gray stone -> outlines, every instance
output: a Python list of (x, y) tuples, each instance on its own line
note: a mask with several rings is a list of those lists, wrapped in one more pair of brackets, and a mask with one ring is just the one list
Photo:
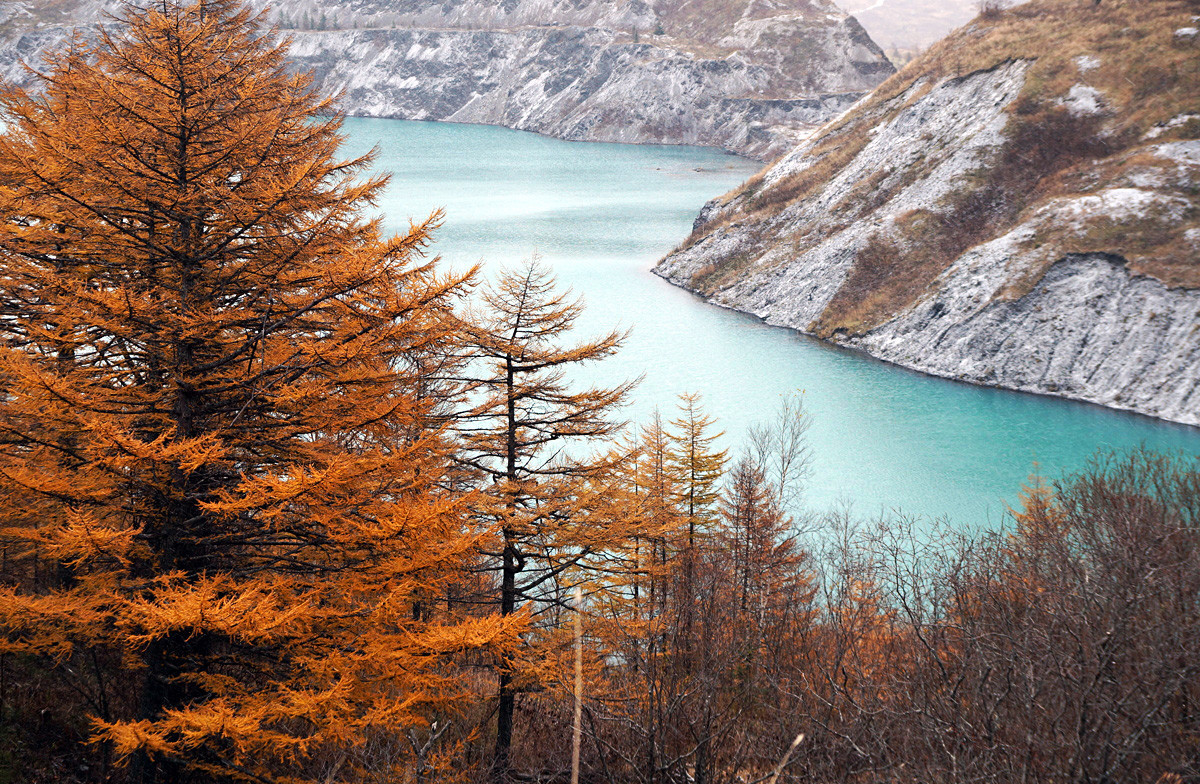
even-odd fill
[[(341, 107), (348, 115), (495, 124), (576, 140), (715, 146), (765, 160), (784, 152), (851, 105), (894, 71), (888, 60), (856, 21), (827, 0), (795, 0), (785, 3), (732, 0), (713, 17), (689, 9), (689, 3), (615, 0), (336, 0), (280, 0), (270, 5), (271, 20), (324, 20), (337, 30), (291, 30), (293, 63), (314, 72), (319, 89), (342, 94)], [(18, 0), (10, 8), (15, 21), (7, 33), (0, 29), (0, 77), (19, 84), (33, 83), (20, 61), (37, 63), (42, 53), (61, 51), (74, 25), (93, 25), (120, 5), (116, 0)]]
[[(830, 339), (899, 365), (947, 378), (1086, 401), (1200, 426), (1200, 290), (1175, 287), (1133, 271), (1119, 254), (1071, 254), (1039, 241), (1049, 231), (1084, 230), (1091, 221), (1137, 220), (1147, 216), (1177, 224), (1200, 211), (1200, 140), (1137, 146), (1126, 154), (1130, 161), (1152, 157), (1158, 164), (1117, 166), (1118, 180), (1098, 182), (1091, 191), (1047, 201), (1014, 226), (997, 226), (993, 238), (961, 254), (914, 303), (859, 336), (837, 333)], [(945, 197), (970, 183), (1004, 140), (1009, 105), (1019, 96), (1029, 64), (1019, 61), (931, 85), (919, 82), (895, 98), (858, 113), (854, 120), (872, 133), (862, 151), (807, 197), (790, 201), (775, 214), (755, 212), (751, 203), (816, 163), (813, 141), (802, 144), (765, 172), (757, 193), (743, 192), (708, 204), (697, 220), (698, 240), (662, 260), (654, 271), (679, 285), (691, 286), (694, 276), (715, 263), (737, 260), (740, 272), (720, 290), (708, 294), (715, 304), (754, 314), (773, 324), (811, 333), (871, 236), (897, 238), (894, 222), (918, 210), (941, 210)], [(875, 182), (887, 199), (846, 216), (836, 215), (836, 206), (857, 184)], [(1200, 229), (1182, 232), (1200, 257)], [(1019, 297), (1013, 284), (1031, 276), (1034, 281)]]

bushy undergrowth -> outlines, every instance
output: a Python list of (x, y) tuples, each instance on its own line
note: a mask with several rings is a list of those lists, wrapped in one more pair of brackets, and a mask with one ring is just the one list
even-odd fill
[[(1007, 531), (977, 536), (920, 521), (891, 520), (865, 524), (827, 518), (823, 545), (808, 551), (798, 578), (745, 609), (737, 605), (737, 572), (730, 553), (705, 553), (689, 583), (675, 582), (671, 590), (687, 593), (669, 602), (657, 634), (627, 634), (623, 647), (607, 652), (605, 672), (589, 685), (584, 742), (586, 780), (612, 782), (749, 782), (765, 780), (798, 732), (805, 736), (778, 780), (800, 782), (1197, 782), (1200, 773), (1200, 463), (1139, 452), (1098, 458), (1082, 473), (1028, 487)], [(570, 703), (539, 694), (525, 700), (526, 722), (540, 730), (524, 751), (550, 779), (566, 766), (568, 728)]]

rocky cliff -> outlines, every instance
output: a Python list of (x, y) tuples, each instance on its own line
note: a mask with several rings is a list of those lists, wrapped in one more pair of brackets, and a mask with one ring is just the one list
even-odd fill
[(1042, 0), (977, 20), (926, 53), (857, 106), (734, 192), (706, 206), (686, 243), (657, 266), (658, 273), (719, 303), (932, 374), (976, 383), (1078, 399), (1200, 426), (1200, 92), (1199, 19), (1189, 3), (1106, 0), (1100, 7), (1066, 0)]
[[(298, 66), (313, 70), (321, 88), (343, 92), (345, 112), (353, 115), (497, 124), (578, 140), (673, 143), (717, 146), (764, 159), (777, 155), (847, 108), (894, 71), (888, 60), (857, 23), (826, 0), (363, 0), (280, 0), (270, 4), (269, 17), (293, 37), (292, 56)], [(36, 62), (42, 52), (60, 50), (72, 26), (93, 23), (120, 4), (111, 0), (11, 0), (0, 13), (0, 77), (20, 83), (28, 78), (17, 61)]]

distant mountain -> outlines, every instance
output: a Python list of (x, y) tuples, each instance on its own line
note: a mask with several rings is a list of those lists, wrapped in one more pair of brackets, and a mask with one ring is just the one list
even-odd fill
[[(778, 154), (845, 109), (895, 70), (859, 24), (826, 0), (322, 0), (278, 0), (270, 4), (269, 17), (294, 37), (293, 61), (315, 72), (321, 87), (344, 92), (344, 109), (348, 114), (498, 124), (573, 139), (713, 145), (766, 159)], [(36, 60), (41, 52), (59, 50), (72, 25), (94, 24), (120, 3), (104, 0), (9, 0), (0, 19), (0, 76), (20, 83), (28, 79), (17, 60)]]
[(976, 0), (838, 0), (838, 6), (856, 18), (879, 45), (892, 57), (896, 53), (906, 57), (923, 50), (975, 17), (979, 4)]
[(1184, 0), (1105, 0), (1100, 6), (1075, 0), (1039, 0), (973, 21), (889, 80), (850, 112), (731, 194), (706, 206), (688, 242), (660, 263), (658, 273), (717, 302), (932, 375), (1078, 399), (1200, 426), (1200, 57), (1200, 7)]

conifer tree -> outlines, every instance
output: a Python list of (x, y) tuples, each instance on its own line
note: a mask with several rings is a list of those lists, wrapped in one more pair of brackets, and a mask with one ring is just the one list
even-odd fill
[[(503, 275), (482, 295), (483, 311), (474, 321), (478, 326), (475, 349), (480, 372), (474, 391), (479, 405), (461, 421), (468, 452), (466, 461), (485, 481), (485, 501), (480, 508), (481, 516), (495, 525), (499, 535), (495, 548), (487, 553), (496, 562), (499, 575), (498, 602), (501, 615), (509, 618), (523, 609), (552, 618), (568, 599), (564, 579), (623, 546), (633, 535), (635, 521), (608, 512), (611, 505), (605, 500), (617, 459), (605, 448), (596, 456), (595, 444), (621, 428), (611, 415), (635, 383), (572, 390), (565, 375), (568, 369), (608, 357), (618, 349), (624, 336), (615, 332), (570, 347), (561, 344), (583, 309), (580, 303), (559, 289), (551, 273), (535, 260)], [(516, 660), (507, 661), (500, 667), (494, 773), (498, 780), (508, 775), (518, 681)]]
[(731, 472), (728, 491), (722, 499), (722, 550), (728, 554), (731, 563), (738, 611), (744, 613), (750, 611), (751, 605), (764, 599), (776, 570), (783, 565), (779, 556), (793, 549), (793, 538), (788, 535), (788, 521), (782, 512), (761, 469), (750, 459), (742, 458)]
[(636, 489), (640, 512), (645, 521), (646, 535), (645, 552), (639, 560), (639, 574), (646, 578), (646, 596), (643, 603), (651, 618), (664, 610), (670, 583), (671, 558), (681, 539), (681, 526), (686, 522), (678, 507), (681, 479), (672, 469), (670, 453), (672, 441), (657, 409), (649, 422), (642, 427), (640, 442), (637, 449), (635, 466), (638, 472), (638, 485)]
[(282, 46), (236, 0), (159, 0), (125, 10), (122, 25), (51, 64), (39, 98), (11, 90), (3, 95), (0, 146), (0, 368), (0, 518), (9, 571), (0, 592), (1, 647), (69, 676), (89, 654), (109, 663), (93, 684), (104, 696), (90, 707), (91, 740), (114, 749), (138, 782), (361, 780), (366, 740), (424, 725), (434, 712), (449, 709), (462, 688), (452, 663), (464, 649), (503, 648), (514, 634), (500, 619), (413, 613), (414, 598), (450, 580), (473, 546), (459, 499), (442, 489), (451, 443), (438, 425), (450, 390), (424, 376), (422, 368), (456, 351), (462, 332), (452, 310), (462, 279), (443, 276), (422, 256), (434, 218), (393, 239), (381, 236), (378, 221), (361, 217), (385, 182), (361, 177), (369, 159), (340, 160), (338, 124), (306, 76), (288, 73)]
[(676, 477), (680, 493), (679, 510), (686, 524), (686, 537), (678, 545), (682, 566), (675, 587), (677, 605), (681, 612), (681, 639), (684, 650), (689, 649), (696, 605), (692, 598), (698, 588), (696, 570), (704, 554), (703, 550), (715, 528), (719, 514), (720, 486), (729, 450), (715, 450), (712, 445), (724, 434), (710, 432), (716, 420), (705, 414), (698, 393), (680, 395), (680, 417), (672, 421), (671, 446), (668, 452), (668, 464)]
[(669, 464), (679, 480), (680, 492), (680, 509), (687, 521), (687, 549), (693, 553), (717, 519), (720, 492), (719, 483), (723, 476), (729, 450), (714, 450), (713, 445), (724, 434), (710, 432), (716, 420), (704, 413), (698, 393), (680, 395), (680, 417), (670, 422), (674, 429), (671, 433), (673, 443), (669, 453)]

